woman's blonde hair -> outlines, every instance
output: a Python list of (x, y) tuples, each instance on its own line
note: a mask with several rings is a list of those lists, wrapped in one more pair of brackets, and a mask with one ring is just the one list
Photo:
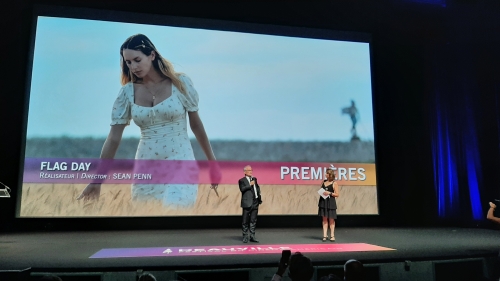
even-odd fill
[(330, 176), (334, 178), (333, 179), (334, 181), (336, 176), (334, 170), (330, 168), (327, 168), (325, 174)]
[(139, 51), (148, 56), (154, 51), (156, 55), (154, 60), (152, 62), (153, 67), (162, 75), (169, 78), (178, 90), (179, 89), (183, 94), (187, 94), (185, 86), (179, 78), (180, 73), (175, 72), (173, 65), (169, 61), (162, 57), (154, 45), (149, 39), (148, 37), (142, 34), (136, 34), (127, 38), (120, 48), (121, 62), (120, 60), (121, 70), (121, 84), (124, 85), (131, 82), (141, 81), (136, 75), (132, 73), (124, 59), (123, 54), (123, 50), (127, 49)]

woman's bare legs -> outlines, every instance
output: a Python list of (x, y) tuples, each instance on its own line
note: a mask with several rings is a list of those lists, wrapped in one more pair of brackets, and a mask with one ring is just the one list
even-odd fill
[[(331, 235), (330, 241), (335, 241), (335, 237), (334, 233), (335, 227), (335, 220), (331, 218), (329, 219), (329, 223)], [(325, 233), (327, 232), (325, 231), (324, 231)]]
[(328, 226), (328, 218), (326, 217), (322, 217), (323, 233), (323, 237), (329, 237), (327, 236)]

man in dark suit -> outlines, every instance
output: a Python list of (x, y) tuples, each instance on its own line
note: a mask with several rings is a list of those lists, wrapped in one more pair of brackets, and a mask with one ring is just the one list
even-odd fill
[[(259, 242), (255, 237), (255, 232), (257, 219), (258, 209), (259, 205), (262, 203), (260, 189), (256, 178), (252, 176), (252, 170), (251, 166), (245, 166), (244, 171), (245, 177), (241, 178), (238, 183), (240, 190), (242, 194), (241, 201), (241, 206), (243, 210), (242, 228), (243, 238), (243, 242), (246, 243), (249, 241), (257, 243)], [(250, 237), (248, 236), (248, 232), (250, 233)]]

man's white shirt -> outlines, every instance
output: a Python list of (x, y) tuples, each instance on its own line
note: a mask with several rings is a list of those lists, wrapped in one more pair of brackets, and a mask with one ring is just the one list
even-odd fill
[[(255, 184), (253, 186), (251, 185), (252, 186), (254, 190), (255, 198), (258, 198), (258, 196)], [(247, 176), (246, 177), (249, 183), (251, 182), (251, 178)]]

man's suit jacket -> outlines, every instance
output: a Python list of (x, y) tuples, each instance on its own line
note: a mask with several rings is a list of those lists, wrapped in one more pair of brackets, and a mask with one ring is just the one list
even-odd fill
[[(252, 207), (253, 201), (255, 197), (254, 190), (253, 186), (250, 185), (250, 183), (246, 177), (242, 177), (238, 182), (240, 190), (242, 194), (241, 201), (241, 207), (244, 208), (248, 208)], [(260, 190), (260, 186), (258, 185), (257, 178), (254, 177), (255, 185), (255, 189), (256, 187), (258, 197), (257, 199), (259, 204), (261, 204), (262, 203)]]

